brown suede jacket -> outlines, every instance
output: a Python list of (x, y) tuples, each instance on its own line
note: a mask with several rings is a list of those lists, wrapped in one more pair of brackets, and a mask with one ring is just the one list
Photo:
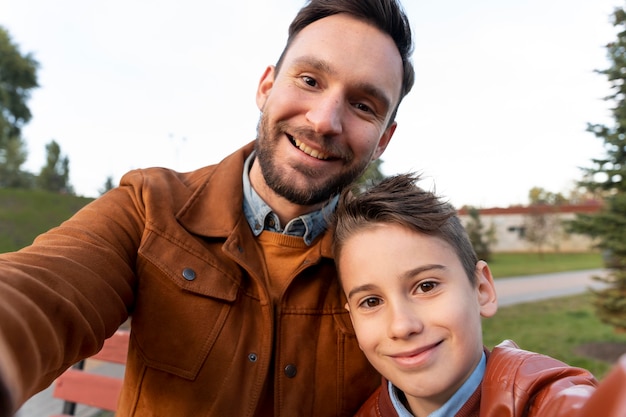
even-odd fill
[(91, 203), (62, 225), (38, 237), (33, 245), (15, 253), (0, 254), (0, 416), (10, 416), (28, 398), (51, 384), (56, 377), (75, 362), (95, 353), (128, 316), (132, 316), (132, 329), (126, 375), (117, 416), (300, 416), (351, 416), (378, 386), (380, 379), (358, 347), (338, 282), (331, 252), (331, 237), (328, 233), (316, 239), (314, 255), (296, 269), (280, 303), (274, 304), (265, 285), (267, 268), (243, 212), (242, 176), (244, 161), (253, 149), (252, 143), (217, 164), (186, 174), (163, 169), (136, 170), (125, 175), (119, 186)]
[[(557, 360), (547, 356), (519, 349), (513, 342), (507, 340), (495, 347), (491, 353), (487, 352), (487, 364), (484, 377), (481, 384), (455, 417), (626, 417), (626, 354), (599, 386), (595, 378), (586, 370), (569, 366)], [(383, 383), (361, 408), (354, 417), (398, 417), (392, 404), (387, 387), (387, 380), (383, 379)]]

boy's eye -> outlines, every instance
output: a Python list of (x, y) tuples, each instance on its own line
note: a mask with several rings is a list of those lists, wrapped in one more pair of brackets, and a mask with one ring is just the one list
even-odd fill
[(362, 301), (360, 305), (366, 308), (370, 308), (377, 307), (379, 304), (380, 306), (380, 299), (375, 297), (369, 297)]
[(419, 292), (425, 293), (430, 291), (434, 289), (438, 284), (432, 281), (428, 281), (426, 282), (419, 283), (417, 288)]

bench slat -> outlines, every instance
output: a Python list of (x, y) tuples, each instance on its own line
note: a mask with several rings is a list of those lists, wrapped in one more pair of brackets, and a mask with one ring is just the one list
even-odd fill
[(69, 369), (57, 378), (53, 396), (68, 401), (82, 404), (110, 411), (115, 411), (117, 407), (117, 402), (122, 386), (122, 380), (118, 378), (95, 374), (88, 373), (80, 370)]
[[(74, 404), (81, 404), (109, 411), (116, 411), (117, 403), (123, 384), (122, 378), (103, 375), (78, 368), (70, 368), (56, 379), (52, 396), (65, 401), (64, 412), (73, 412), (66, 407)], [(108, 362), (125, 365), (127, 356), (130, 332), (126, 330), (118, 330), (114, 335), (105, 341), (102, 349), (96, 354), (88, 358)], [(53, 417), (65, 416), (64, 413)]]
[(128, 331), (119, 330), (112, 336), (106, 340), (101, 350), (90, 358), (110, 362), (122, 364), (126, 364), (129, 339), (130, 335)]

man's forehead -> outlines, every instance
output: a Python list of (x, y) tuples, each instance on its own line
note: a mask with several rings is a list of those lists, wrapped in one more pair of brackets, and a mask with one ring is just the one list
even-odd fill
[(347, 61), (352, 73), (369, 71), (376, 72), (376, 77), (379, 81), (385, 73), (393, 73), (394, 84), (393, 89), (397, 90), (390, 99), (394, 100), (399, 98), (402, 83), (403, 67), (399, 50), (390, 35), (378, 28), (370, 22), (344, 13), (340, 13), (322, 18), (304, 27), (292, 40), (284, 56), (284, 61), (289, 61), (289, 66), (307, 61), (313, 63), (312, 57), (318, 60), (317, 65), (319, 69), (330, 73), (334, 71), (339, 61)]

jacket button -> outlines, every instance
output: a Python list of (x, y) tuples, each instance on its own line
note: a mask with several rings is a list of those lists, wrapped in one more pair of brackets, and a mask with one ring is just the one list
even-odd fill
[(193, 281), (196, 277), (196, 274), (194, 270), (190, 268), (185, 268), (182, 272), (182, 274), (183, 278), (189, 281)]
[(287, 364), (289, 365), (285, 366), (284, 371), (285, 375), (289, 378), (292, 378), (296, 376), (297, 370), (296, 366), (292, 364)]
[(248, 356), (249, 361), (252, 362), (256, 362), (258, 358), (257, 354), (255, 353), (249, 353)]

